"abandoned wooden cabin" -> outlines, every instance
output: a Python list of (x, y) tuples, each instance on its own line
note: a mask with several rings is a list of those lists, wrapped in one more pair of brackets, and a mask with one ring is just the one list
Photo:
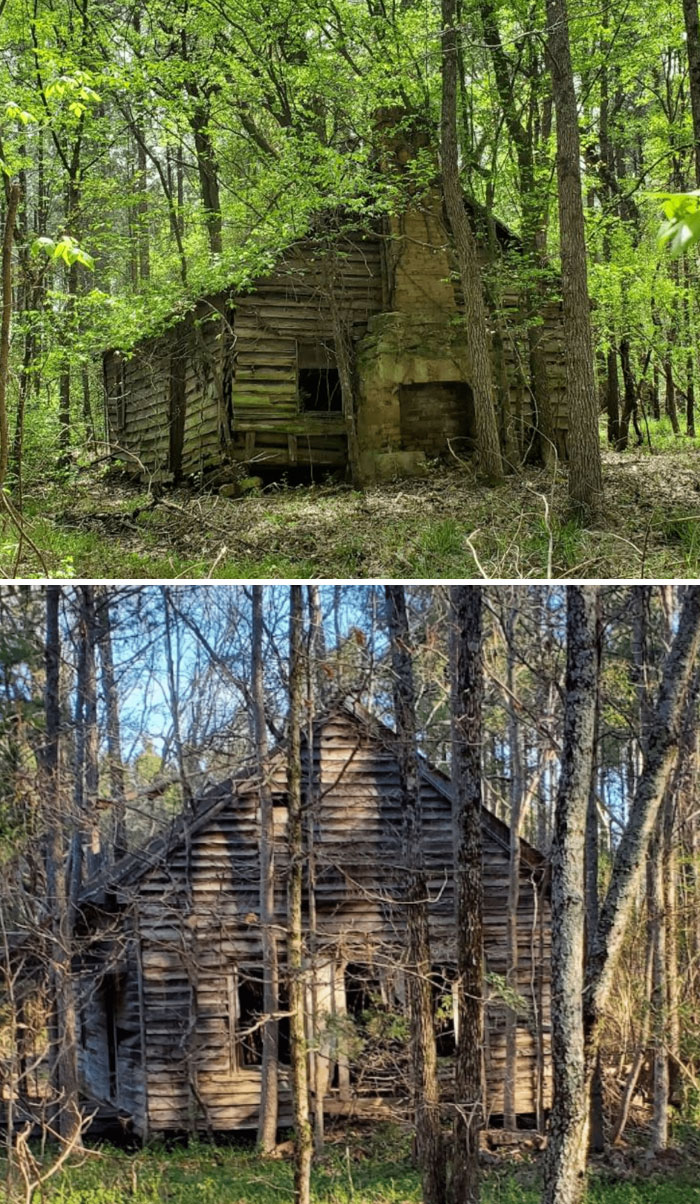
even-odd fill
[[(262, 978), (259, 912), (259, 792), (256, 777), (247, 771), (211, 789), (161, 837), (88, 883), (82, 895), (84, 947), (80, 979), (80, 1068), (85, 1092), (130, 1114), (138, 1135), (172, 1131), (223, 1131), (255, 1127), (260, 1101)], [(405, 914), (396, 900), (401, 861), (401, 819), (394, 733), (346, 703), (316, 722), (313, 754), (313, 887), (307, 883), (306, 914), (316, 916), (306, 935), (309, 973), (308, 1017), (312, 1095), (329, 1113), (350, 1112), (368, 1101), (400, 1095), (401, 1066), (408, 1067), (408, 1041), (385, 1040), (362, 1020), (372, 1009), (388, 1018), (404, 1011)], [(549, 917), (545, 859), (523, 840), (518, 935), (516, 1110), (541, 1122), (550, 1097), (549, 1042)], [(449, 1005), (455, 973), (452, 872), (451, 795), (449, 780), (422, 763), (421, 784), (433, 954), (439, 999), (438, 1048), (447, 1069), (454, 1042), (454, 1022)], [(485, 959), (490, 975), (505, 975), (509, 830), (484, 808)], [(503, 1112), (506, 1004), (493, 986), (484, 1032), (485, 1099), (489, 1118)], [(270, 756), (269, 776), (275, 808), (277, 889), (276, 904), (282, 982), (285, 962), (285, 759), (282, 750)], [(280, 1021), (280, 1126), (291, 1124), (286, 1021)]]
[[(113, 452), (151, 479), (174, 480), (237, 463), (254, 472), (302, 467), (306, 471), (350, 471), (358, 484), (424, 472), (426, 457), (468, 457), (473, 447), (474, 419), (468, 330), (458, 317), (464, 313), (438, 192), (433, 190), (404, 214), (375, 223), (371, 231), (339, 234), (331, 241), (310, 235), (291, 245), (270, 274), (255, 281), (247, 293), (228, 290), (199, 299), (188, 314), (160, 335), (144, 339), (128, 353), (113, 348), (103, 358), (107, 426)], [(566, 459), (567, 416), (560, 304), (548, 304), (537, 316), (526, 313), (522, 298), (512, 286), (500, 298), (510, 317), (494, 336), (494, 369), (502, 440), (508, 459), (525, 459), (538, 445), (535, 394), (529, 372), (528, 327), (540, 321), (539, 339), (546, 366), (548, 423), (558, 455)], [(497, 222), (497, 242), (513, 249), (518, 240)], [(482, 239), (482, 261), (488, 259)]]

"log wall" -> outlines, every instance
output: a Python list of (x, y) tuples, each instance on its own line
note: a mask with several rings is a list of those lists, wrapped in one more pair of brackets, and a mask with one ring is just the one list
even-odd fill
[[(140, 1131), (222, 1130), (256, 1126), (260, 1080), (250, 1013), (241, 1013), (260, 981), (261, 963), (258, 886), (258, 801), (254, 782), (227, 793), (192, 829), (189, 840), (173, 847), (158, 868), (133, 887), (122, 886), (122, 900), (137, 922), (142, 980), (138, 987), (145, 1044), (143, 1085), (147, 1103)], [(401, 843), (398, 767), (389, 742), (378, 739), (350, 716), (341, 714), (324, 722), (315, 751), (315, 783), (323, 798), (314, 815), (317, 992), (324, 1003), (319, 1010), (343, 1018), (347, 1007), (346, 966), (361, 967), (383, 994), (401, 1002), (405, 964), (405, 915), (400, 905)], [(549, 1100), (549, 912), (536, 881), (542, 878), (542, 865), (524, 845), (520, 898), (518, 988), (524, 1003), (518, 1025), (517, 1112), (536, 1115)], [(447, 782), (426, 770), (422, 784), (425, 854), (431, 898), (430, 915), (434, 964), (450, 969), (455, 959), (453, 910), (451, 808)], [(508, 873), (508, 835), (506, 827), (484, 810), (484, 933), (487, 970), (505, 976)], [(366, 1072), (362, 1082), (334, 1028), (318, 1019), (321, 1047), (314, 1069), (321, 1091), (342, 1099), (353, 1091), (379, 1091), (382, 1079)], [(486, 1034), (486, 1102), (489, 1115), (502, 1112), (506, 1009), (492, 991)], [(281, 766), (271, 783), (275, 802), (277, 888), (276, 909), (281, 933), (285, 922), (286, 810)], [(280, 1125), (292, 1123), (286, 1074), (281, 1077)], [(97, 1046), (89, 1046), (92, 1058), (105, 1060)], [(397, 1089), (395, 1073), (385, 1083), (392, 1093)], [(279, 958), (284, 966), (284, 939), (280, 937)]]
[[(394, 311), (410, 322), (415, 315), (454, 336), (453, 316), (463, 309), (459, 286), (455, 286), (437, 199), (433, 209), (411, 211), (379, 233), (338, 236), (330, 249), (308, 240), (292, 245), (269, 275), (256, 281), (248, 293), (235, 296), (224, 293), (201, 300), (192, 312), (161, 336), (142, 341), (129, 356), (109, 351), (104, 358), (106, 410), (111, 442), (122, 457), (142, 466), (143, 475), (165, 480), (198, 473), (232, 459), (256, 467), (308, 466), (342, 469), (347, 461), (347, 420), (341, 408), (322, 413), (305, 405), (299, 370), (324, 366), (337, 370), (337, 340), (341, 336), (351, 363), (376, 314)], [(514, 319), (506, 324), (504, 358), (516, 444), (524, 455), (531, 437), (534, 411), (528, 386), (527, 338), (518, 312), (519, 300), (515, 294), (502, 300)], [(543, 316), (555, 424), (560, 454), (566, 455), (566, 413), (561, 318), (558, 307), (550, 306)], [(374, 427), (385, 407), (372, 404), (358, 410), (358, 423), (367, 421), (366, 442), (376, 443)], [(422, 350), (427, 364), (416, 379), (436, 381), (435, 351), (426, 345)], [(398, 416), (389, 433), (394, 450), (403, 445)], [(468, 335), (465, 331), (460, 364), (468, 362)], [(356, 387), (361, 399), (363, 386), (360, 367)], [(467, 379), (468, 369), (460, 367), (457, 377)], [(445, 380), (455, 379), (455, 364)]]

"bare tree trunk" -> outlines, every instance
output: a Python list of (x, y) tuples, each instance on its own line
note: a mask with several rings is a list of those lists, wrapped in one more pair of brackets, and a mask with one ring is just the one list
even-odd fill
[[(84, 794), (83, 803), (89, 837), (87, 863), (88, 874), (92, 874), (100, 868), (103, 858), (97, 808), (98, 780), (98, 741), (97, 718), (96, 645), (95, 587), (91, 585), (80, 586), (81, 598), (80, 615), (81, 637), (84, 647), (83, 713), (84, 737)], [(78, 690), (82, 689), (79, 681)]]
[(563, 743), (552, 852), (552, 1036), (553, 1098), (544, 1172), (544, 1204), (579, 1204), (585, 1188), (588, 1120), (582, 1002), (584, 958), (585, 911), (585, 829), (593, 761), (597, 683), (596, 630), (596, 588), (568, 586), (567, 591), (567, 659)]
[(312, 1074), (314, 1149), (316, 1156), (322, 1155), (325, 1141), (324, 1120), (324, 1103), (329, 1083), (329, 1060), (326, 1050), (320, 1047), (320, 1033), (323, 1021), (319, 1000), (318, 934), (317, 926), (315, 829), (318, 820), (319, 790), (315, 774), (315, 723), (317, 699), (321, 696), (322, 682), (319, 667), (325, 655), (325, 644), (320, 594), (318, 585), (308, 585), (307, 590), (309, 616), (308, 653), (306, 660), (306, 695), (307, 765), (306, 846), (308, 893), (308, 947), (311, 975), (311, 1031), (314, 1041), (314, 1048), (311, 1057)]
[(416, 737), (415, 698), (410, 637), (403, 585), (385, 585), (385, 593), (390, 640), (403, 824), (403, 861), (406, 878), (404, 896), (407, 930), (407, 995), (409, 1003), (413, 1089), (417, 1153), (422, 1176), (424, 1204), (444, 1204), (446, 1179), (444, 1150), (440, 1122), (440, 1107), (434, 1022), (426, 875), (424, 870), (421, 802)]
[(653, 953), (651, 942), (647, 940), (647, 949), (643, 991), (643, 1010), (641, 1026), (631, 1066), (624, 1087), (617, 1119), (613, 1131), (611, 1145), (620, 1143), (628, 1119), (630, 1106), (634, 1097), (638, 1081), (647, 1053), (651, 1022), (650, 1000), (652, 987)]
[[(573, 1027), (568, 1041), (557, 1009), (567, 1010), (566, 998), (562, 997), (562, 930), (557, 908), (568, 907), (575, 918), (579, 904), (573, 881), (570, 900), (561, 900), (553, 910), (553, 1043), (555, 1090), (552, 1118), (552, 1132), (547, 1158), (545, 1204), (579, 1204), (585, 1188), (585, 1158), (588, 1117), (588, 1096), (600, 1038), (600, 1026), (643, 870), (644, 860), (666, 790), (677, 749), (691, 674), (694, 668), (700, 642), (700, 586), (688, 586), (673, 643), (665, 662), (657, 703), (649, 721), (645, 763), (637, 783), (629, 817), (617, 851), (610, 882), (588, 958), (583, 993), (583, 1061), (581, 1061), (579, 1016), (581, 993), (569, 997), (567, 1018)], [(580, 971), (575, 961), (567, 978), (572, 991), (576, 992)], [(562, 1059), (568, 1067), (563, 1091), (556, 1092)], [(566, 864), (577, 847), (576, 835), (568, 840)], [(583, 877), (577, 889), (582, 897)], [(553, 872), (556, 877), (560, 872), (555, 864)]]
[(185, 763), (180, 721), (180, 708), (173, 650), (171, 609), (172, 605), (169, 587), (165, 586), (162, 589), (165, 626), (165, 641), (167, 672), (171, 715), (173, 726), (173, 739), (184, 804), (188, 808), (192, 808), (193, 796)]
[(303, 606), (301, 586), (290, 586), (289, 744), (287, 775), (289, 870), (287, 898), (287, 948), (289, 987), (291, 1078), (293, 1100), (295, 1156), (294, 1171), (294, 1199), (297, 1204), (310, 1204), (310, 1180), (313, 1149), (313, 1138), (309, 1115), (306, 1022), (306, 977), (304, 973), (303, 920), (302, 916), (304, 856), (302, 813), (301, 726), (303, 707)]
[(465, 321), (468, 334), (472, 374), (471, 384), (474, 400), (476, 446), (480, 468), (487, 479), (497, 483), (504, 477), (494, 400), (489, 329), (475, 239), (466, 212), (459, 174), (457, 123), (457, 57), (456, 0), (442, 0), (442, 102), (441, 137), (442, 180), (446, 211), (455, 246), (465, 303)]
[[(517, 994), (518, 986), (518, 918), (520, 894), (520, 829), (524, 784), (517, 709), (517, 687), (515, 677), (515, 652), (514, 643), (519, 603), (513, 598), (505, 628), (507, 642), (506, 663), (508, 694), (508, 734), (510, 769), (510, 818), (509, 879), (507, 905), (507, 963), (506, 976), (508, 985)], [(517, 1056), (518, 1052), (518, 1015), (515, 1005), (506, 1006), (504, 1100), (504, 1127), (510, 1129), (517, 1128), (516, 1111)]]
[[(596, 689), (594, 719), (594, 752), (588, 796), (585, 837), (586, 944), (588, 954), (598, 922), (599, 831), (597, 790), (599, 734), (600, 726), (602, 649), (603, 641), (603, 620), (601, 598), (598, 593), (596, 602), (595, 661)], [(591, 1089), (590, 1112), (590, 1152), (601, 1153), (604, 1149), (604, 1128), (602, 1066), (598, 1055), (594, 1069)]]
[(46, 740), (43, 761), (47, 784), (46, 893), (52, 928), (52, 979), (56, 1017), (57, 1046), (52, 1057), (54, 1084), (57, 1100), (57, 1128), (65, 1143), (79, 1144), (81, 1121), (78, 1088), (77, 1057), (77, 1019), (72, 970), (74, 932), (65, 869), (66, 840), (60, 763), (60, 670), (61, 648), (59, 617), (60, 587), (49, 585), (46, 589), (45, 700)]
[(581, 156), (577, 106), (569, 38), (567, 0), (547, 0), (547, 47), (557, 122), (557, 168), (561, 249), (564, 334), (567, 348), (567, 402), (570, 419), (569, 468), (569, 497), (576, 511), (583, 516), (593, 516), (599, 510), (602, 498), (602, 474), (598, 428), (598, 409), (587, 275), (587, 262), (580, 161)]
[(102, 685), (106, 716), (107, 755), (112, 806), (112, 856), (116, 861), (127, 852), (125, 770), (122, 762), (119, 702), (114, 667), (112, 640), (112, 625), (108, 587), (98, 587), (96, 610), (97, 630), (97, 640), (100, 657)]
[(667, 1015), (666, 958), (667, 954), (664, 876), (664, 863), (662, 833), (662, 815), (660, 815), (650, 846), (647, 860), (648, 880), (649, 937), (652, 953), (651, 1021), (653, 1044), (653, 1099), (651, 1133), (651, 1149), (655, 1152), (665, 1149), (668, 1145), (669, 1065), (666, 1039)]
[(454, 1146), (450, 1193), (453, 1204), (479, 1204), (478, 1134), (483, 1122), (482, 1050), (483, 1046), (483, 986), (482, 789), (481, 752), (483, 738), (482, 713), (484, 686), (482, 654), (482, 594), (480, 586), (452, 586), (451, 676), (453, 819), (455, 846), (455, 878), (458, 988), (456, 1001), (457, 1047), (455, 1066), (455, 1103)]
[(276, 938), (274, 929), (275, 905), (274, 820), (272, 796), (268, 780), (268, 752), (264, 702), (263, 663), (263, 586), (253, 586), (252, 633), (252, 695), (256, 752), (260, 787), (260, 914), (262, 945), (263, 979), (263, 1005), (266, 1019), (262, 1032), (261, 1098), (258, 1129), (258, 1142), (264, 1153), (269, 1154), (275, 1148), (278, 1119), (278, 1022), (275, 1016), (279, 1009), (279, 975)]
[(694, 669), (700, 641), (700, 586), (687, 586), (675, 636), (665, 662), (657, 703), (650, 721), (647, 757), (637, 785), (627, 824), (618, 848), (608, 891), (602, 907), (587, 974), (585, 1019), (588, 1050), (592, 1051), (597, 1044), (601, 1017), (617, 964), (626, 927), (642, 872), (644, 858), (663, 799), (676, 754), (691, 674)]

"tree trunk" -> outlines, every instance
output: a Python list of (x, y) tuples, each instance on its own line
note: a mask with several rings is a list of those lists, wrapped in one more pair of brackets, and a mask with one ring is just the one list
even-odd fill
[(651, 841), (647, 860), (648, 874), (647, 896), (649, 913), (649, 931), (652, 954), (652, 976), (651, 1009), (653, 1049), (653, 1100), (650, 1149), (655, 1153), (667, 1148), (669, 1120), (669, 1071), (667, 1041), (667, 997), (666, 974), (667, 942), (664, 881), (664, 862), (662, 836), (663, 818), (661, 813)]
[(674, 434), (679, 436), (680, 430), (676, 398), (676, 391), (672, 358), (669, 353), (664, 360), (665, 394), (665, 409), (671, 425)]
[(455, 922), (457, 938), (457, 995), (455, 1007), (458, 1028), (455, 1067), (455, 1113), (453, 1162), (450, 1189), (452, 1204), (478, 1204), (480, 1193), (478, 1157), (478, 1135), (483, 1122), (482, 1050), (483, 1046), (483, 977), (482, 790), (481, 751), (483, 738), (482, 713), (484, 687), (482, 653), (482, 594), (480, 586), (452, 586), (451, 677), (453, 820), (455, 844)]
[[(87, 869), (90, 876), (101, 867), (103, 857), (98, 819), (97, 803), (99, 770), (98, 764), (96, 653), (95, 587), (91, 585), (80, 586), (81, 602), (80, 613), (82, 638), (85, 651), (84, 660), (85, 670), (83, 684), (84, 761), (85, 769), (83, 802), (89, 836), (87, 856)], [(78, 690), (82, 689), (79, 681)]]
[(628, 447), (630, 421), (632, 422), (638, 445), (642, 443), (641, 431), (639, 425), (637, 396), (631, 362), (631, 356), (629, 339), (625, 337), (620, 340), (619, 353), (623, 379), (624, 401), (617, 450), (624, 450)]
[(64, 1142), (78, 1145), (81, 1126), (77, 1064), (77, 1017), (72, 972), (74, 935), (65, 869), (66, 852), (64, 803), (60, 769), (61, 763), (60, 737), (61, 725), (60, 702), (60, 677), (61, 645), (59, 619), (60, 587), (49, 585), (46, 589), (45, 704), (46, 737), (43, 764), (47, 780), (46, 901), (52, 927), (52, 981), (56, 1019), (57, 1048), (52, 1051), (53, 1084), (57, 1102), (56, 1126)]
[(570, 50), (567, 0), (547, 0), (547, 45), (557, 123), (557, 168), (561, 249), (564, 336), (567, 349), (567, 399), (570, 427), (569, 458), (569, 496), (575, 511), (583, 517), (592, 517), (599, 511), (602, 498), (602, 473), (598, 429), (598, 410), (587, 276), (587, 262), (580, 160), (581, 156), (576, 96)]
[(700, 189), (700, 37), (698, 7), (698, 0), (683, 0), (683, 8), (686, 36), (686, 45), (689, 68), (689, 85), (693, 131), (695, 178), (696, 187)]
[(585, 919), (585, 827), (593, 765), (597, 684), (596, 627), (597, 592), (595, 587), (568, 586), (567, 591), (567, 658), (563, 742), (552, 851), (552, 1041), (553, 1097), (544, 1172), (544, 1204), (579, 1204), (585, 1188), (588, 1120), (582, 1005)]
[[(509, 611), (505, 629), (507, 643), (508, 735), (510, 770), (510, 816), (509, 879), (507, 903), (507, 960), (506, 977), (508, 986), (517, 993), (518, 987), (518, 928), (520, 889), (520, 830), (524, 783), (519, 731), (517, 689), (515, 677), (515, 653), (514, 642), (519, 604), (514, 599)], [(513, 1131), (517, 1126), (516, 1115), (517, 1056), (518, 1052), (518, 1015), (515, 1006), (506, 1005), (504, 1099), (504, 1127)]]
[[(700, 641), (700, 586), (688, 586), (678, 627), (664, 666), (657, 704), (649, 720), (646, 761), (637, 783), (629, 817), (616, 854), (610, 881), (588, 957), (583, 994), (583, 1062), (581, 1062), (579, 1017), (580, 993), (576, 956), (569, 954), (569, 987), (578, 994), (562, 998), (564, 961), (561, 944), (563, 929), (558, 910), (569, 909), (574, 917), (582, 903), (583, 877), (578, 886), (580, 901), (574, 890), (568, 900), (561, 898), (561, 870), (555, 859), (553, 893), (559, 901), (553, 908), (553, 1048), (555, 1094), (552, 1116), (552, 1132), (547, 1158), (547, 1187), (544, 1199), (552, 1204), (577, 1204), (583, 1197), (589, 1092), (600, 1036), (600, 1026), (639, 885), (648, 846), (667, 787), (678, 744), (688, 689)], [(563, 1040), (561, 1006), (572, 1027), (570, 1042)], [(576, 833), (567, 843), (565, 865), (577, 848)], [(556, 1086), (568, 1064), (563, 1091)]]
[(404, 897), (407, 929), (407, 953), (406, 978), (409, 1009), (413, 1090), (417, 1154), (421, 1171), (424, 1204), (444, 1204), (446, 1179), (444, 1150), (441, 1131), (427, 899), (428, 893), (424, 864), (419, 772), (416, 739), (415, 699), (410, 638), (403, 585), (385, 585), (385, 593), (390, 641), (403, 828)]
[(322, 685), (320, 666), (325, 656), (325, 642), (319, 586), (309, 584), (307, 591), (309, 617), (308, 650), (306, 661), (306, 720), (307, 742), (306, 841), (308, 895), (308, 952), (311, 974), (311, 1031), (314, 1041), (314, 1047), (311, 1057), (312, 1073), (314, 1152), (317, 1157), (323, 1154), (325, 1140), (324, 1117), (324, 1103), (328, 1088), (330, 1064), (326, 1048), (320, 1048), (320, 1034), (324, 1025), (323, 1014), (319, 1002), (319, 970), (316, 890), (316, 860), (315, 835), (318, 818), (320, 784), (315, 775), (316, 737), (315, 723), (317, 699), (321, 697)]
[(261, 1099), (258, 1128), (258, 1142), (264, 1153), (270, 1154), (275, 1148), (278, 1119), (278, 1022), (275, 1017), (279, 1009), (279, 975), (276, 938), (274, 930), (275, 912), (274, 816), (272, 797), (268, 779), (268, 752), (264, 700), (263, 665), (263, 586), (253, 586), (252, 633), (252, 694), (256, 755), (260, 787), (260, 914), (262, 943), (263, 1005), (266, 1019), (262, 1032), (263, 1051), (261, 1077)]
[[(532, 119), (532, 106), (521, 106), (521, 100), (513, 86), (513, 64), (503, 45), (494, 0), (480, 0), (479, 6), (485, 36), (491, 55), (500, 105), (515, 149), (518, 166), (519, 189), (522, 206), (522, 233), (523, 255), (528, 266), (541, 269), (546, 268), (546, 219), (548, 202), (546, 192), (538, 187), (536, 168), (536, 124)], [(555, 431), (552, 413), (543, 328), (537, 325), (528, 325), (528, 344), (530, 380), (536, 408), (536, 424), (541, 456), (545, 464), (551, 463), (556, 457)], [(529, 312), (539, 313), (543, 300), (542, 284), (536, 283), (526, 291), (524, 300)], [(540, 142), (546, 142), (546, 120), (542, 121), (545, 128), (540, 130)], [(527, 121), (521, 120), (521, 114), (527, 112)]]
[(627, 824), (618, 848), (608, 891), (602, 907), (587, 974), (585, 1019), (588, 1050), (595, 1048), (601, 1017), (617, 964), (626, 927), (642, 872), (645, 855), (663, 799), (677, 750), (686, 699), (700, 640), (700, 586), (687, 586), (675, 636), (665, 662), (657, 703), (650, 720), (647, 754), (643, 770), (637, 785)]
[(169, 587), (163, 586), (162, 590), (164, 614), (166, 661), (171, 716), (173, 727), (173, 738), (182, 794), (185, 807), (192, 808), (193, 797), (185, 762), (180, 720), (180, 711), (178, 685), (176, 677), (172, 635), (171, 599)]
[(0, 492), (3, 488), (7, 472), (9, 452), (9, 437), (7, 407), (7, 387), (9, 378), (10, 356), (10, 334), (12, 307), (12, 254), (16, 216), (20, 197), (20, 185), (16, 182), (10, 186), (7, 207), (2, 252), (1, 284), (2, 290), (2, 313), (0, 323)]
[(190, 85), (188, 89), (195, 104), (191, 118), (201, 195), (208, 240), (211, 254), (219, 257), (222, 252), (222, 221), (217, 157), (208, 127), (208, 106), (199, 93), (199, 89)]
[(303, 930), (303, 886), (304, 856), (302, 810), (301, 725), (303, 707), (303, 607), (301, 586), (290, 586), (289, 738), (287, 775), (289, 864), (287, 898), (287, 949), (289, 984), (291, 1080), (294, 1123), (294, 1199), (297, 1204), (310, 1204), (310, 1179), (313, 1149), (313, 1140), (309, 1114), (306, 1022), (306, 977), (304, 971)]
[(112, 622), (110, 609), (109, 588), (98, 587), (96, 611), (97, 629), (97, 640), (100, 657), (102, 685), (106, 717), (106, 730), (108, 765), (112, 808), (112, 834), (111, 847), (112, 857), (116, 861), (127, 852), (125, 771), (122, 760), (119, 702), (115, 677), (112, 642)]
[(620, 403), (619, 382), (617, 362), (617, 351), (613, 342), (608, 350), (606, 360), (607, 369), (606, 374), (606, 390), (607, 428), (608, 442), (612, 448), (617, 448), (620, 437)]
[[(586, 820), (585, 847), (586, 942), (588, 956), (598, 921), (599, 836), (597, 785), (598, 773), (598, 757), (594, 754), (589, 789)], [(604, 1127), (602, 1069), (599, 1056), (597, 1057), (593, 1075), (590, 1106), (589, 1148), (592, 1153), (601, 1153), (604, 1149)], [(596, 689), (594, 723), (594, 750), (598, 751), (600, 735), (601, 677), (603, 642), (603, 620), (601, 598), (598, 593), (596, 604), (595, 670), (596, 678)]]
[(480, 469), (487, 479), (495, 483), (503, 478), (503, 469), (494, 402), (489, 326), (479, 267), (476, 241), (468, 220), (459, 175), (457, 124), (457, 53), (456, 0), (442, 0), (443, 39), (442, 44), (442, 101), (441, 134), (442, 183), (448, 221), (453, 236), (465, 304), (465, 320), (470, 352), (472, 376), (471, 384), (474, 401), (476, 448)]
[(650, 941), (647, 941), (647, 948), (642, 1005), (643, 1009), (641, 1027), (632, 1063), (626, 1079), (617, 1119), (613, 1130), (611, 1144), (615, 1145), (620, 1143), (627, 1123), (630, 1107), (635, 1094), (637, 1084), (647, 1053), (651, 1021), (650, 999), (651, 999), (653, 963), (653, 952)]

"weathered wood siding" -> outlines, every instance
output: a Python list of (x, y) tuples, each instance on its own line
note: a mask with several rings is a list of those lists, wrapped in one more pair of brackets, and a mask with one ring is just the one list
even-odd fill
[(110, 441), (117, 452), (125, 461), (142, 465), (146, 473), (163, 473), (169, 470), (170, 446), (170, 398), (171, 336), (167, 335), (141, 343), (130, 357), (116, 352), (108, 352), (104, 360), (104, 372), (107, 418)]
[(103, 950), (92, 949), (82, 965), (79, 980), (79, 1037), (78, 1054), (79, 1070), (85, 1089), (97, 1101), (115, 1105), (133, 1117), (136, 1131), (143, 1132), (145, 1124), (145, 1089), (142, 1068), (142, 1019), (140, 1005), (140, 984), (137, 943), (133, 937), (122, 932), (114, 947)]
[[(143, 988), (144, 1060), (148, 1132), (175, 1129), (227, 1129), (256, 1126), (261, 1068), (246, 1064), (246, 1020), (240, 1016), (240, 985), (259, 979), (261, 958), (259, 911), (258, 806), (255, 782), (218, 788), (219, 802), (193, 826), (188, 841), (173, 847), (160, 867), (131, 888), (123, 887), (123, 900), (137, 920)], [(342, 1016), (346, 1007), (343, 973), (346, 964), (365, 967), (388, 991), (387, 976), (400, 985), (405, 959), (405, 915), (400, 905), (401, 829), (397, 763), (388, 740), (368, 734), (366, 727), (344, 713), (325, 721), (316, 743), (314, 778), (322, 800), (315, 813), (316, 909), (316, 959), (327, 1009)], [(543, 868), (524, 845), (520, 898), (518, 987), (525, 1003), (518, 1027), (517, 1110), (534, 1114), (549, 1097), (548, 1046), (549, 984), (549, 915), (535, 884)], [(422, 782), (425, 852), (431, 898), (430, 912), (434, 964), (450, 968), (455, 959), (452, 880), (451, 805), (448, 786), (440, 776), (426, 771)], [(484, 811), (485, 952), (488, 970), (503, 976), (506, 970), (506, 912), (508, 881), (508, 833), (504, 825)], [(486, 1045), (487, 1107), (491, 1114), (502, 1112), (505, 1010), (495, 997), (489, 1005)], [(285, 922), (286, 810), (280, 773), (271, 780), (275, 805), (277, 885), (276, 910), (281, 933)], [(347, 1083), (348, 1061), (329, 1037), (318, 1073), (328, 1077), (338, 1062), (336, 1094)], [(280, 1124), (292, 1120), (286, 1074), (282, 1076)], [(366, 1089), (377, 1090), (376, 1077), (368, 1076)], [(284, 939), (280, 937), (279, 955), (284, 965)]]
[[(257, 280), (245, 295), (220, 294), (201, 300), (190, 314), (161, 336), (142, 341), (130, 356), (108, 351), (104, 359), (107, 420), (112, 443), (129, 460), (142, 463), (144, 474), (167, 478), (203, 472), (227, 459), (267, 467), (294, 465), (342, 468), (347, 462), (347, 421), (340, 409), (322, 413), (305, 406), (298, 372), (303, 368), (337, 367), (336, 341), (340, 329), (351, 361), (354, 347), (366, 335), (372, 316), (389, 310), (449, 326), (464, 304), (446, 250), (448, 240), (435, 202), (434, 209), (410, 211), (375, 233), (340, 236), (329, 250), (307, 239), (292, 245), (269, 275)], [(503, 359), (510, 402), (510, 441), (525, 455), (531, 442), (535, 416), (529, 384), (527, 333), (516, 292), (500, 298), (505, 308)], [(550, 305), (542, 315), (554, 423), (559, 453), (566, 455), (565, 361), (559, 307)], [(426, 416), (434, 428), (440, 414)], [(420, 379), (437, 380), (429, 371)], [(416, 442), (411, 433), (406, 448)]]
[(325, 354), (329, 367), (336, 367), (334, 306), (340, 316), (346, 338), (355, 342), (365, 334), (370, 317), (382, 309), (384, 294), (381, 239), (376, 234), (339, 239), (331, 254), (298, 245), (286, 253), (272, 275), (257, 281), (251, 292), (235, 299), (236, 364), (233, 388), (234, 458), (248, 460), (255, 457), (267, 464), (311, 464), (342, 466), (347, 458), (346, 424), (343, 414), (305, 412), (299, 398), (298, 373), (307, 355), (317, 364), (319, 351)]
[(104, 361), (108, 425), (112, 443), (138, 456), (148, 472), (166, 476), (188, 475), (219, 464), (225, 454), (234, 459), (274, 465), (290, 464), (343, 466), (347, 458), (346, 422), (342, 412), (305, 412), (299, 396), (298, 371), (308, 354), (315, 365), (321, 352), (330, 368), (336, 365), (330, 290), (347, 336), (354, 341), (365, 333), (370, 316), (382, 309), (381, 239), (375, 235), (338, 240), (331, 259), (309, 243), (297, 244), (284, 255), (272, 274), (255, 282), (250, 292), (233, 298), (223, 294), (200, 301), (194, 312), (158, 339), (144, 340), (130, 357), (109, 351)]

